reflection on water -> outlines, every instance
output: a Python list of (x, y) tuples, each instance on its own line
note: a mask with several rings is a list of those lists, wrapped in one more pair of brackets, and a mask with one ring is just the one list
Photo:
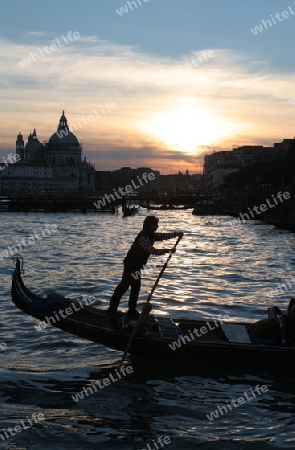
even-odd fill
[[(0, 447), (18, 449), (89, 449), (94, 447), (110, 449), (144, 449), (160, 436), (168, 436), (172, 442), (167, 448), (232, 449), (239, 441), (239, 448), (294, 448), (294, 379), (283, 371), (257, 372), (235, 367), (216, 368), (213, 361), (209, 367), (199, 366), (194, 374), (179, 376), (167, 367), (165, 376), (150, 360), (150, 373), (140, 373), (140, 369), (129, 379), (123, 379), (76, 403), (71, 396), (96, 380), (103, 379), (121, 358), (120, 353), (67, 334), (51, 327), (39, 332), (34, 328), (36, 321), (17, 310), (10, 300), (10, 290), (12, 262), (9, 257), (0, 262), (2, 281), (0, 289), (1, 297), (0, 342), (7, 343), (7, 349), (1, 352), (0, 431), (18, 425), (21, 420), (37, 412), (45, 413), (45, 421), (12, 437), (5, 442), (0, 438)], [(173, 317), (196, 317), (208, 318), (221, 314), (228, 314), (232, 320), (256, 320), (265, 317), (270, 291), (294, 276), (294, 235), (258, 222), (231, 227), (231, 217), (197, 217), (186, 211), (162, 211), (157, 214), (160, 219), (159, 231), (183, 230), (185, 234), (172, 258), (153, 296), (153, 308), (155, 312)], [(32, 291), (46, 296), (52, 290), (73, 298), (94, 294), (97, 306), (106, 308), (111, 294), (120, 279), (123, 259), (134, 238), (141, 228), (144, 215), (143, 210), (139, 216), (124, 218), (120, 215), (94, 214), (1, 214), (1, 251), (19, 243), (48, 224), (57, 224), (58, 230), (54, 235), (26, 247), (20, 252), (25, 260), (25, 282)], [(211, 421), (205, 415), (259, 384), (267, 386), (268, 392)], [(144, 302), (167, 256), (151, 259), (150, 269), (144, 270), (139, 304)], [(293, 293), (291, 289), (278, 295), (273, 301), (284, 309)], [(159, 247), (174, 244), (173, 240), (155, 244)], [(125, 297), (119, 306), (125, 309), (129, 298)]]

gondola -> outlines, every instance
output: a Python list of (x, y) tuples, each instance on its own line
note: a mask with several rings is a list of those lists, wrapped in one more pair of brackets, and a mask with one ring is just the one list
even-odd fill
[[(203, 361), (213, 363), (255, 364), (259, 363), (276, 365), (287, 364), (289, 368), (295, 368), (295, 348), (288, 345), (279, 340), (274, 343), (267, 343), (257, 342), (249, 332), (250, 323), (231, 323), (227, 320), (220, 318), (209, 320), (172, 319), (164, 316), (149, 314), (145, 322), (139, 329), (133, 340), (129, 350), (130, 355), (161, 361), (166, 360), (173, 364), (188, 361), (199, 364)], [(40, 297), (32, 293), (24, 284), (22, 279), (23, 265), (22, 256), (16, 255), (12, 258), (15, 262), (15, 268), (13, 272), (11, 293), (14, 304), (25, 313), (42, 321), (48, 321), (52, 325), (69, 333), (119, 351), (125, 351), (136, 322), (125, 314), (110, 316), (107, 311), (90, 306), (79, 307), (80, 303), (71, 299), (63, 298), (63, 317), (57, 315), (56, 311), (50, 314), (57, 319), (54, 324), (48, 319), (49, 314), (39, 313), (47, 298)]]
[(192, 209), (193, 207), (189, 205), (178, 206), (172, 205), (163, 204), (158, 206), (141, 203), (141, 206), (150, 210), (162, 211), (171, 210), (183, 210)]
[(122, 206), (123, 217), (126, 217), (133, 216), (139, 213), (139, 207), (134, 207)]
[(205, 199), (200, 199), (195, 206), (192, 212), (193, 215), (218, 215), (222, 212), (218, 203), (217, 203), (211, 199), (209, 199), (203, 198)]

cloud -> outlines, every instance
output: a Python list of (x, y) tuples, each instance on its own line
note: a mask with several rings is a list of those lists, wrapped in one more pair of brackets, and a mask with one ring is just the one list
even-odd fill
[[(134, 147), (113, 146), (107, 142), (102, 141), (96, 145), (96, 150), (99, 154), (99, 163), (95, 165), (97, 170), (110, 170), (116, 160), (117, 168), (126, 166), (135, 167), (149, 167), (162, 172), (169, 173), (178, 172), (182, 166), (184, 171), (187, 168), (193, 167), (195, 172), (203, 167), (203, 160), (204, 156), (197, 157), (191, 154), (178, 153), (172, 150), (166, 149), (162, 147), (153, 147), (152, 144), (150, 146)], [(88, 154), (92, 162), (93, 162), (91, 150)]]
[[(41, 57), (40, 50), (62, 36), (42, 31), (31, 31), (22, 44), (0, 39), (0, 56), (2, 63), (0, 68), (1, 122), (2, 147), (13, 148), (16, 135), (20, 129), (26, 136), (35, 126), (41, 141), (48, 139), (56, 129), (61, 110), (65, 109), (70, 124), (104, 106), (106, 102), (117, 102), (118, 108), (105, 116), (79, 128), (75, 133), (84, 146), (84, 150), (99, 170), (101, 162), (113, 170), (122, 163), (133, 166), (140, 163), (166, 171), (168, 166), (177, 168), (187, 163), (192, 171), (195, 162), (198, 167), (206, 145), (203, 135), (198, 147), (198, 135), (205, 123), (201, 118), (208, 117), (208, 146), (212, 147), (211, 136), (217, 125), (223, 128), (223, 134), (213, 144), (217, 146), (226, 143), (230, 149), (235, 143), (256, 144), (267, 137), (269, 144), (293, 136), (294, 110), (287, 100), (295, 95), (293, 87), (294, 74), (272, 72), (267, 63), (254, 54), (238, 54), (230, 49), (208, 49), (192, 52), (179, 58), (166, 58), (144, 53), (136, 46), (127, 46), (103, 40), (96, 36), (83, 36)], [(179, 134), (176, 139), (181, 139), (181, 130), (187, 134), (182, 113), (189, 111), (192, 118), (192, 144), (195, 133), (196, 146), (194, 152), (166, 139), (170, 129), (154, 131), (153, 124), (172, 112), (176, 118), (171, 128), (179, 128)], [(239, 135), (232, 134), (238, 125), (249, 121), (253, 126)], [(21, 68), (19, 62), (39, 51), (40, 58)], [(214, 56), (200, 63), (206, 52), (214, 52)], [(193, 60), (200, 64), (185, 69)], [(156, 80), (167, 80), (162, 85), (156, 86)]]

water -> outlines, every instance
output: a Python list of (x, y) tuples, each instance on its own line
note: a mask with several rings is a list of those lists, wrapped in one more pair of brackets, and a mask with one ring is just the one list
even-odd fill
[[(156, 449), (155, 443), (160, 449), (236, 449), (238, 443), (240, 449), (295, 448), (294, 408), (295, 398), (294, 376), (283, 373), (254, 372), (246, 369), (216, 368), (213, 361), (209, 368), (201, 364), (198, 372), (192, 375), (151, 379), (134, 376), (117, 381), (76, 403), (71, 396), (97, 380), (103, 379), (120, 359), (121, 353), (70, 335), (51, 327), (39, 333), (34, 327), (36, 320), (19, 311), (12, 303), (10, 295), (12, 261), (9, 256), (0, 262), (1, 279), (0, 326), (0, 448), (13, 450), (66, 449)], [(258, 222), (251, 222), (232, 228), (230, 217), (197, 217), (186, 211), (164, 211), (157, 214), (160, 219), (159, 231), (183, 230), (185, 234), (170, 262), (153, 297), (153, 311), (172, 317), (196, 317), (209, 318), (218, 314), (228, 314), (232, 320), (257, 320), (266, 317), (267, 306), (271, 301), (268, 294), (280, 284), (293, 279), (295, 260), (294, 255), (295, 235)], [(145, 210), (139, 216), (122, 219), (121, 215), (96, 214), (23, 214), (1, 213), (1, 252), (25, 239), (21, 253), (25, 261), (25, 283), (35, 293), (45, 295), (53, 290), (73, 299), (89, 294), (96, 297), (96, 306), (106, 308), (111, 294), (120, 279), (123, 258), (143, 222)], [(150, 269), (144, 271), (139, 304), (144, 302), (167, 256), (150, 259)], [(268, 387), (266, 392), (250, 400), (210, 421), (207, 417), (211, 412), (254, 390), (257, 385)], [(27, 239), (44, 230), (48, 224), (57, 226), (56, 232), (29, 245)], [(272, 300), (284, 309), (294, 293), (289, 287)], [(34, 414), (44, 414), (44, 420), (32, 422)], [(171, 247), (175, 240), (156, 244)], [(122, 309), (127, 308), (127, 297), (119, 304)], [(8, 430), (18, 425), (19, 429), (12, 436)], [(158, 440), (162, 436), (162, 447)]]

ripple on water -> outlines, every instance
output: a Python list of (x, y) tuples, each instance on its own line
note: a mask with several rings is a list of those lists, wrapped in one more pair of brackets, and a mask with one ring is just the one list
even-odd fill
[[(75, 337), (51, 327), (39, 333), (35, 328), (36, 321), (17, 310), (10, 300), (11, 270), (11, 258), (5, 258), (0, 264), (1, 283), (0, 290), (0, 342), (7, 342), (7, 350), (1, 353), (0, 429), (16, 425), (25, 417), (30, 417), (38, 410), (45, 414), (45, 420), (9, 440), (12, 449), (88, 449), (98, 446), (108, 449), (147, 448), (158, 436), (170, 436), (172, 443), (169, 448), (202, 449), (235, 450), (238, 442), (241, 449), (294, 448), (294, 378), (287, 377), (272, 378), (264, 374), (254, 377), (244, 372), (233, 374), (232, 368), (224, 367), (222, 373), (217, 372), (213, 362), (208, 368), (201, 365), (196, 376), (146, 380), (133, 378), (120, 381), (76, 403), (71, 396), (100, 379), (107, 376), (121, 357), (120, 353)], [(170, 262), (152, 298), (154, 311), (172, 317), (209, 317), (228, 314), (232, 320), (254, 320), (266, 317), (270, 291), (294, 276), (294, 235), (257, 222), (232, 227), (232, 217), (194, 217), (190, 211), (159, 211), (160, 231), (184, 230), (185, 234)], [(25, 283), (34, 292), (45, 296), (51, 291), (56, 291), (68, 297), (75, 298), (85, 295), (94, 295), (98, 306), (106, 307), (111, 294), (121, 277), (123, 258), (141, 227), (145, 214), (142, 210), (141, 215), (123, 220), (121, 215), (77, 214), (1, 214), (2, 246), (0, 251), (41, 230), (47, 224), (57, 224), (57, 233), (21, 250), (25, 260)], [(265, 396), (255, 399), (211, 421), (205, 415), (254, 387), (264, 384), (269, 388)], [(148, 270), (144, 270), (139, 305), (145, 301), (167, 256), (161, 259), (151, 258)], [(274, 301), (284, 307), (293, 293), (289, 291), (277, 296)], [(157, 243), (157, 247), (172, 245), (174, 241)], [(126, 295), (120, 306), (126, 309), (128, 300)]]

